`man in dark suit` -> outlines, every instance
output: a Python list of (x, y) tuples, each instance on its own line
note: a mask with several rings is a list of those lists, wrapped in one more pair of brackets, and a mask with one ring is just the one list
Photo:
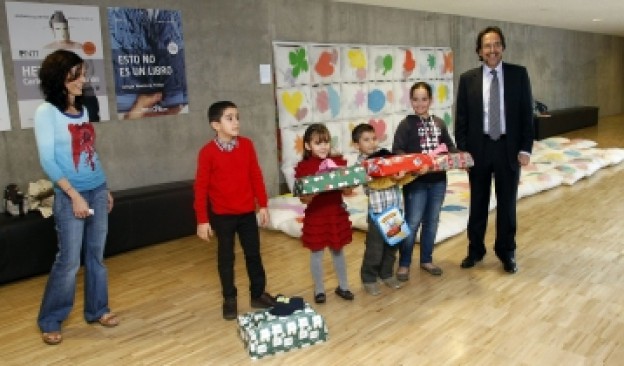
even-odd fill
[(479, 67), (468, 71), (460, 76), (456, 106), (455, 129), (455, 136), (457, 148), (471, 153), (475, 163), (468, 173), (470, 185), (470, 211), (467, 230), (469, 243), (467, 256), (461, 263), (461, 268), (470, 268), (483, 259), (486, 252), (484, 240), (487, 224), (490, 196), (493, 176), (497, 206), (496, 219), (496, 235), (494, 249), (495, 253), (502, 263), (505, 271), (509, 273), (518, 272), (515, 256), (516, 244), (516, 202), (521, 167), (529, 164), (533, 141), (533, 126), (532, 93), (527, 70), (522, 66), (501, 62), (506, 41), (499, 27), (487, 27), (478, 34), (476, 45), (476, 51), (483, 64)]

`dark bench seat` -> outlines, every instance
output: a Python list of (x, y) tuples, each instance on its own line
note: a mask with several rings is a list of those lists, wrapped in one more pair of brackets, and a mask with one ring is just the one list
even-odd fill
[[(138, 248), (191, 235), (196, 232), (196, 223), (193, 208), (193, 196), (192, 181), (181, 181), (119, 191), (112, 193), (116, 203), (109, 217), (109, 229), (105, 253), (106, 257)], [(46, 219), (42, 218), (39, 212), (30, 212), (24, 217), (10, 217), (0, 213), (0, 284), (49, 272), (57, 250), (57, 241), (53, 217)]]
[(560, 135), (563, 133), (595, 125), (598, 123), (598, 114), (599, 108), (591, 106), (582, 106), (548, 111), (544, 116), (535, 116), (535, 139), (540, 140), (549, 137)]

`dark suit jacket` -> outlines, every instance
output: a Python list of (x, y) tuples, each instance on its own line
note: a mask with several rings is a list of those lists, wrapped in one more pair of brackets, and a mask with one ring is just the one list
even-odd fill
[[(532, 93), (528, 73), (524, 67), (503, 62), (504, 96), (506, 127), (506, 137), (510, 163), (513, 169), (519, 169), (517, 157), (520, 151), (531, 153), (534, 135), (532, 100)], [(484, 141), (484, 115), (483, 86), (483, 66), (465, 72), (460, 76), (456, 106), (455, 129), (455, 137), (457, 149), (470, 152), (474, 159), (475, 165), (482, 161)]]

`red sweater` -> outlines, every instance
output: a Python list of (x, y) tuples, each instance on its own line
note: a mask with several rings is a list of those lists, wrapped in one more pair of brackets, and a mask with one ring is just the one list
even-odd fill
[(198, 162), (194, 187), (195, 196), (194, 201), (194, 207), (198, 224), (209, 222), (208, 211), (209, 204), (213, 212), (219, 214), (240, 214), (256, 211), (256, 203), (262, 208), (267, 207), (268, 200), (261, 170), (258, 161), (255, 149), (251, 140), (247, 138), (239, 136), (237, 146), (230, 152), (221, 151), (214, 140), (203, 146), (198, 155)]

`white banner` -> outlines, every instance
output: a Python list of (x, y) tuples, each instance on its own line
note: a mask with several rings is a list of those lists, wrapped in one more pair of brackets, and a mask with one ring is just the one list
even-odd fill
[[(7, 131), (11, 129), (10, 116), (8, 105), (7, 95), (6, 88), (2, 58), (0, 56), (0, 131)], [(2, 50), (0, 46), (0, 54), (2, 54)]]

